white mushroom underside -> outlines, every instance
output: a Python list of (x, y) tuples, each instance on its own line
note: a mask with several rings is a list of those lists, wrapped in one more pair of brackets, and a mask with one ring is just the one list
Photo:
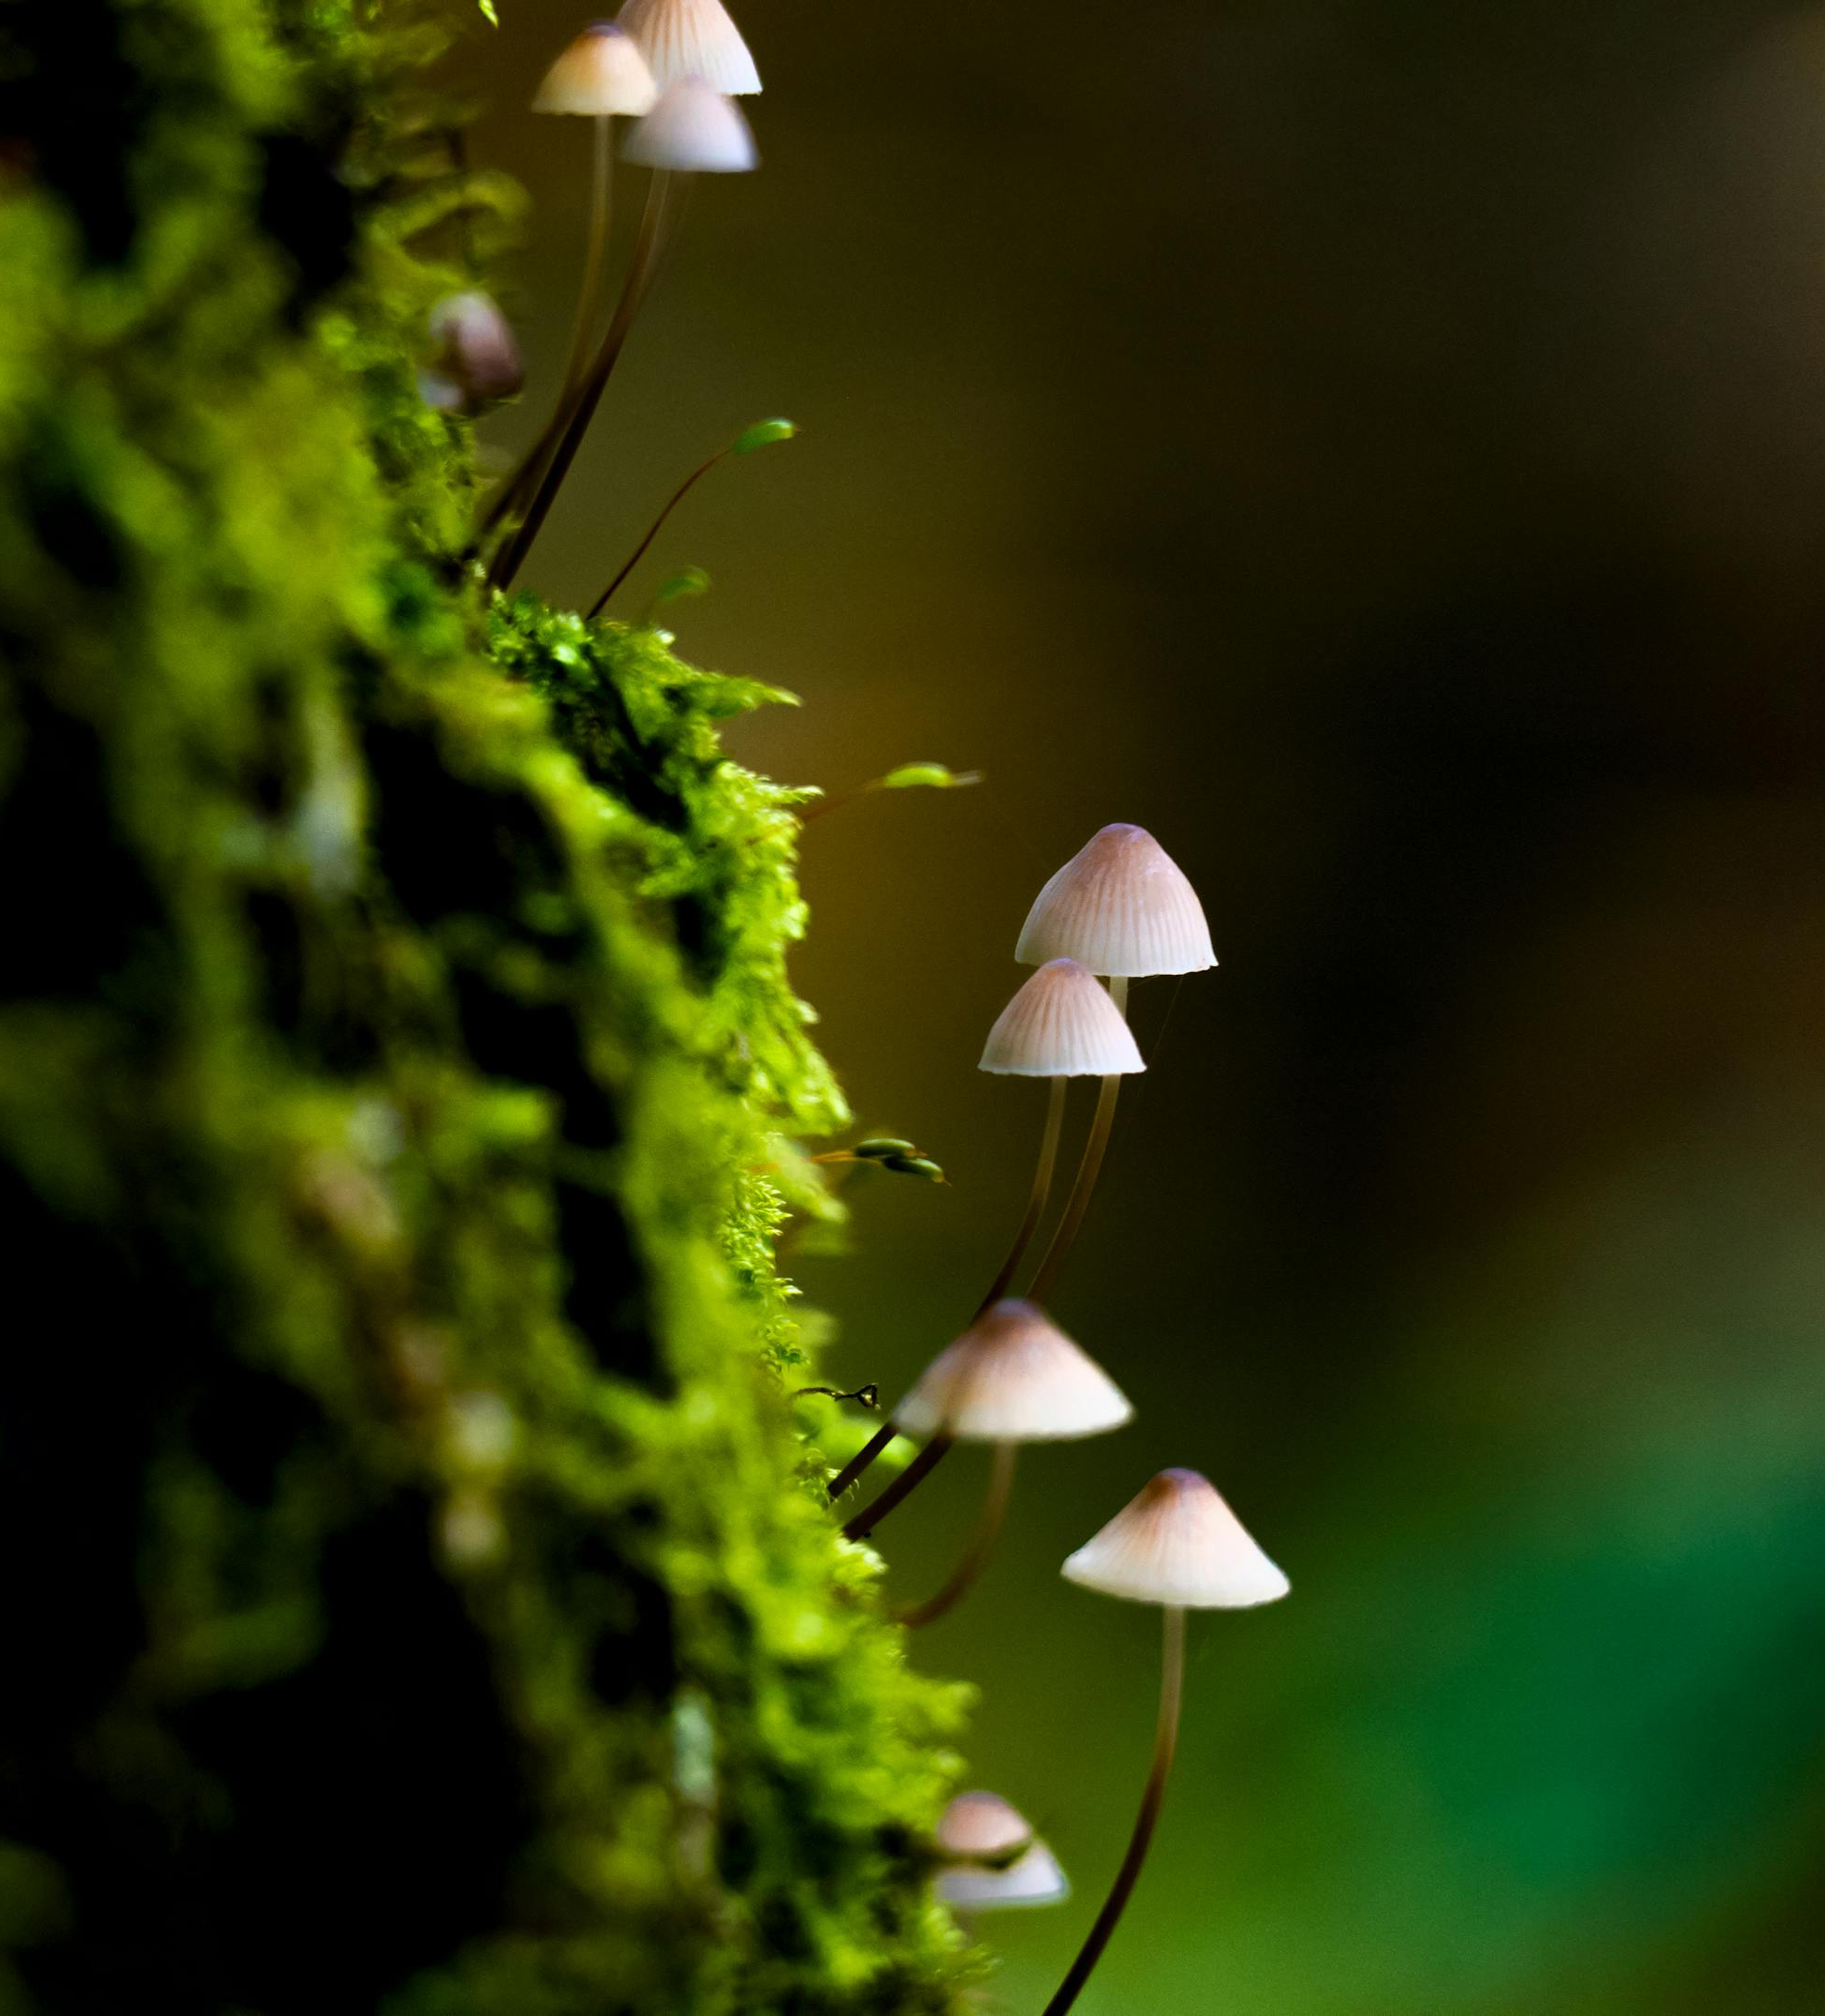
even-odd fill
[(999, 1870), (964, 1866), (946, 1868), (940, 1873), (934, 1886), (940, 1898), (954, 1908), (976, 1910), (1032, 1906), (1060, 1901), (1069, 1894), (1069, 1882), (1052, 1853), (1043, 1843), (1037, 1841), (1008, 1868)]

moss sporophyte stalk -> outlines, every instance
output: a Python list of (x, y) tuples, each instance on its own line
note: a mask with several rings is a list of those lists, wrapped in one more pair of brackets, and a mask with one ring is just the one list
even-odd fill
[[(1018, 952), (1037, 969), (994, 1024), (983, 1069), (1048, 1080), (1037, 1168), (1007, 1265), (873, 1445), (833, 1478), (834, 1419), (878, 1390), (829, 1384), (778, 1260), (787, 1225), (840, 1218), (842, 1176), (945, 1180), (916, 1136), (858, 1131), (786, 973), (806, 922), (796, 851), (811, 819), (862, 794), (973, 782), (943, 764), (906, 763), (837, 798), (770, 783), (729, 760), (722, 725), (789, 695), (685, 661), (664, 630), (605, 614), (700, 474), (791, 431), (762, 421), (688, 477), (587, 618), (515, 588), (647, 304), (688, 176), (752, 169), (753, 59), (720, 0), (636, 0), (557, 57), (540, 102), (594, 122), (572, 354), (518, 470), (484, 496), (469, 421), (512, 390), (518, 348), (485, 288), (516, 236), (521, 199), (469, 154), (426, 67), (476, 19), (467, 0), (19, 0), (0, 22), (0, 849), (36, 865), (0, 888), (0, 1197), (15, 1306), (58, 1311), (54, 1341), (0, 1353), (0, 1517), (16, 1535), (0, 1753), (0, 2008), (47, 2016), (120, 2006), (458, 2016), (963, 2016), (984, 1962), (948, 1912), (1066, 1898), (1059, 1865), (1004, 1800), (957, 1791), (966, 1691), (913, 1668), (873, 1550), (848, 1543), (829, 1504), (901, 1427), (929, 1439), (916, 1462), (845, 1530), (867, 1533), (961, 1440), (990, 1445), (992, 1478), (976, 1537), (912, 1623), (949, 1610), (989, 1560), (1020, 1445), (1115, 1430), (1129, 1404), (1047, 1309), (1101, 1170), (1121, 1079), (1141, 1066), (1123, 1013), (1128, 979), (1214, 964), (1196, 894), (1148, 834), (1108, 827), (1041, 892)], [(1200, 1477), (1169, 1471), (1066, 1565), (1073, 1580), (1164, 1607), (1166, 1670), (1154, 1771), (1118, 1882), (1050, 2009), (1067, 2009), (1113, 1930), (1157, 1817), (1176, 1725), (1184, 1609), (1267, 1601), (1286, 1586)], [(1075, 1180), (1024, 1300), (1009, 1298), (1047, 1214), (1073, 1075), (1100, 1085)], [(651, 181), (618, 291), (607, 258), (609, 118)], [(694, 567), (645, 589), (653, 610), (708, 585)], [(669, 474), (620, 472), (625, 496), (662, 494)]]

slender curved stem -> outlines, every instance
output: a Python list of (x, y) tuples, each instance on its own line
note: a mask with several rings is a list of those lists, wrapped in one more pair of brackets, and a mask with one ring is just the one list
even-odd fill
[(1163, 1611), (1162, 1691), (1151, 1766), (1129, 1844), (1107, 1899), (1062, 1984), (1047, 2005), (1042, 2016), (1061, 2016), (1072, 2008), (1114, 1932), (1139, 1875), (1159, 1814), (1176, 1747), (1183, 1688), (1185, 1612), (1170, 1606)]
[(927, 1624), (951, 1611), (973, 1585), (989, 1560), (1004, 1522), (1013, 1482), (1019, 1445), (1009, 1441), (996, 1444), (990, 1481), (975, 1529), (950, 1576), (932, 1597), (895, 1614), (895, 1621), (914, 1628)]
[(827, 1496), (833, 1500), (842, 1496), (874, 1462), (899, 1432), (896, 1423), (890, 1418), (868, 1442), (827, 1485)]
[(1023, 1219), (1002, 1266), (977, 1308), (976, 1319), (1007, 1294), (1043, 1214), (1050, 1191), (1060, 1137), (1068, 1080), (1061, 1076), (1051, 1078), (1047, 1118), (1033, 1184)]
[[(1052, 1239), (1028, 1291), (1030, 1299), (1042, 1304), (1047, 1300), (1080, 1230), (1094, 1191), (1110, 1136), (1122, 1080), (1118, 1074), (1102, 1078), (1096, 1111), (1070, 1198)], [(1125, 978), (1117, 975), (1109, 981), (1109, 993), (1117, 1008), (1125, 1015), (1127, 985)]]
[[(1047, 1112), (1033, 1188), (1022, 1222), (1002, 1268), (977, 1308), (973, 1321), (1005, 1295), (1026, 1252), (1048, 1198), (1055, 1170), (1068, 1082), (1062, 1077), (1051, 1079)], [(899, 1432), (891, 1419), (827, 1485), (828, 1496), (833, 1500), (842, 1496), (872, 1465)]]
[(640, 542), (588, 611), (586, 620), (593, 621), (599, 615), (619, 587), (645, 555), (672, 512), (693, 486), (732, 453), (732, 447), (726, 447), (706, 460), (688, 476), (662, 507)]
[(954, 1446), (953, 1438), (941, 1428), (909, 1466), (868, 1506), (847, 1522), (842, 1529), (845, 1537), (854, 1540), (867, 1537), (923, 1480)]
[(496, 491), (466, 557), (473, 559), (506, 516), (521, 503), (538, 479), (568, 417), (587, 360), (589, 340), (598, 316), (611, 218), (612, 114), (594, 118), (595, 146), (590, 213), (584, 268), (571, 349), (559, 396), (549, 419)]
[(598, 308), (601, 279), (610, 223), (612, 156), (611, 140), (612, 115), (602, 114), (593, 117), (594, 148), (589, 225), (584, 269), (572, 337), (559, 399), (559, 411), (566, 407), (582, 379)]
[(506, 543), (490, 571), (490, 586), (509, 587), (536, 537), (572, 463), (627, 340), (668, 239), (673, 211), (670, 195), (674, 175), (659, 169), (653, 174), (630, 266), (619, 302), (593, 361), (576, 392), (570, 414), (520, 526)]

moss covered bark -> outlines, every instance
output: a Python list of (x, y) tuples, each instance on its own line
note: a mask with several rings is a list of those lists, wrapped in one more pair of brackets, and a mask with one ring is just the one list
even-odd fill
[(414, 95), (437, 14), (331, 0), (14, 0), (0, 23), (0, 1201), (8, 1288), (0, 1369), (0, 1520), (7, 1560), (0, 1752), (0, 2008), (43, 2013), (153, 2007), (254, 2012), (942, 2012), (957, 2002), (955, 1934), (926, 1900), (919, 1843), (944, 1790), (957, 1695), (912, 1675), (868, 1597), (868, 1560), (835, 1538), (779, 1389), (800, 1352), (772, 1242), (784, 1211), (768, 1143), (844, 1117), (784, 969), (803, 916), (793, 879), (794, 797), (724, 759), (715, 723), (771, 696), (680, 664), (656, 636), (517, 604), (485, 612), (457, 562), (473, 501), (465, 433), (417, 398), (414, 360), (430, 303), (457, 282), (442, 221), (458, 198)]

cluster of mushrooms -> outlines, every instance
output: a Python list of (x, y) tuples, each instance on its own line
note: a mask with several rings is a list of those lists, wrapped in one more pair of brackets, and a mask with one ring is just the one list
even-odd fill
[[(1123, 1427), (1134, 1410), (1115, 1383), (1049, 1316), (1045, 1309), (1082, 1224), (1103, 1162), (1123, 1078), (1145, 1068), (1125, 1012), (1131, 980), (1206, 970), (1216, 964), (1202, 908), (1187, 878), (1150, 834), (1135, 825), (1106, 826), (1041, 889), (1017, 942), (1016, 959), (1037, 967), (992, 1025), (980, 1064), (983, 1072), (1050, 1081), (1035, 1182), (1010, 1251), (969, 1326), (931, 1364), (880, 1432), (828, 1485), (833, 1500), (848, 1490), (898, 1433), (925, 1438), (922, 1449), (892, 1483), (844, 1524), (850, 1538), (868, 1536), (960, 1441), (992, 1445), (991, 1481), (976, 1529), (950, 1577), (932, 1597), (898, 1615), (909, 1626), (927, 1623), (958, 1602), (986, 1564), (1006, 1513), (1020, 1445), (1078, 1439)], [(1163, 1471), (1061, 1566), (1066, 1579), (1110, 1596), (1160, 1606), (1163, 1621), (1162, 1691), (1151, 1766), (1126, 1853), (1103, 1907), (1044, 2016), (1061, 2016), (1076, 2000), (1121, 1917), (1150, 1845), (1176, 1746), (1182, 1693), (1186, 1611), (1252, 1608), (1285, 1596), (1290, 1585), (1202, 1474), (1185, 1468)], [(954, 1907), (967, 1912), (1060, 1901), (1069, 1889), (1057, 1859), (1010, 1804), (991, 1792), (968, 1791), (950, 1803), (937, 1831), (938, 1893)], [(1023, 1298), (1009, 1295), (1048, 1203), (1063, 1124), (1068, 1082), (1075, 1076), (1099, 1079), (1099, 1094), (1073, 1187)]]
[[(991, 1481), (976, 1529), (951, 1575), (931, 1598), (898, 1615), (909, 1626), (926, 1624), (958, 1603), (986, 1564), (1005, 1517), (1021, 1445), (1077, 1439), (1123, 1427), (1134, 1410), (1114, 1382), (1047, 1315), (1048, 1303), (1095, 1191), (1124, 1077), (1146, 1068), (1125, 1017), (1130, 981), (1210, 969), (1215, 963), (1203, 909), (1187, 879), (1150, 835), (1135, 825), (1104, 827), (1039, 892), (1018, 940), (1016, 958), (1037, 968), (993, 1024), (980, 1065), (987, 1072), (1050, 1081), (1035, 1181), (1011, 1249), (967, 1328), (927, 1369), (872, 1440), (829, 1483), (831, 1500), (842, 1497), (898, 1434), (925, 1438), (919, 1454), (842, 1529), (852, 1540), (870, 1535), (960, 1441), (992, 1445)], [(735, 97), (762, 88), (752, 55), (720, 0), (626, 0), (617, 21), (592, 24), (560, 56), (541, 84), (533, 109), (593, 121), (594, 178), (588, 244), (569, 365), (551, 420), (495, 495), (472, 555), (492, 587), (513, 582), (572, 461), (650, 283), (689, 175), (750, 171), (759, 157)], [(1107, 1595), (1159, 1606), (1163, 1615), (1163, 1683), (1151, 1767), (1127, 1850), (1106, 1901), (1045, 2016), (1072, 2008), (1113, 1931), (1137, 1878), (1160, 1810), (1178, 1730), (1188, 1610), (1253, 1608), (1287, 1594), (1289, 1584), (1200, 1472), (1167, 1469), (1062, 1564), (1065, 1578)], [(969, 1791), (951, 1802), (935, 1834), (938, 1894), (960, 1912), (1058, 1901), (1069, 1890), (1057, 1860), (1011, 1805), (991, 1792)], [(608, 259), (612, 122), (633, 121), (621, 155), (654, 171), (622, 289), (599, 336)], [(470, 296), (445, 309), (440, 403), (457, 408), (492, 366), (501, 382), (500, 337)], [(1070, 1079), (1098, 1078), (1099, 1092), (1073, 1184), (1023, 1297), (1010, 1295), (1051, 1195)], [(775, 421), (744, 434), (725, 455), (790, 430)], [(597, 616), (626, 568), (589, 612)]]
[[(557, 58), (533, 100), (536, 112), (588, 119), (594, 131), (590, 216), (570, 356), (555, 407), (545, 428), (495, 494), (469, 554), (490, 589), (508, 589), (523, 565), (578, 453), (666, 251), (692, 178), (702, 173), (741, 173), (759, 166), (752, 130), (735, 100), (762, 88), (752, 57), (720, 0), (626, 0), (616, 21), (593, 22)], [(470, 291), (440, 304), (431, 327), (439, 355), (424, 381), (428, 399), (446, 410), (476, 414), (505, 386), (516, 388), (517, 352), (504, 319), (487, 297)], [(650, 170), (645, 203), (616, 302), (602, 327), (610, 263), (614, 122), (629, 122), (620, 158)], [(725, 453), (744, 453), (760, 440), (786, 438), (791, 427), (776, 421), (744, 435)], [(627, 570), (623, 568), (588, 613), (598, 615)]]

